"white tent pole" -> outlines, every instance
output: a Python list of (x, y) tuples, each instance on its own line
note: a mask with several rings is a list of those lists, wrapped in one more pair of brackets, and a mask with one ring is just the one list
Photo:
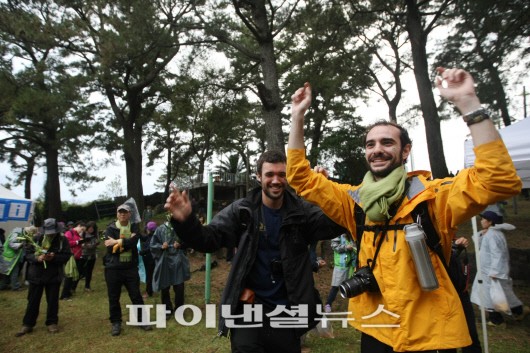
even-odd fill
[(483, 335), (483, 348), (485, 353), (489, 353), (489, 349), (487, 332), (487, 328), (485, 310), (484, 306), (482, 305), (485, 301), (485, 296), (482, 278), (481, 277), (481, 271), (479, 251), (479, 244), (477, 224), (476, 215), (471, 219), (473, 234), (472, 239), (473, 239), (475, 250), (475, 254), (477, 270), (477, 274), (476, 275), (478, 279), (479, 294), (481, 305), (479, 306), (481, 315), (481, 319)]

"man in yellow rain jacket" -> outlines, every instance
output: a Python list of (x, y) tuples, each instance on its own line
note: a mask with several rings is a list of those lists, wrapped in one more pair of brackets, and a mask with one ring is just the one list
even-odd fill
[[(439, 235), (445, 260), (450, 258), (451, 243), (458, 225), (482, 211), (486, 206), (519, 193), (522, 185), (504, 144), (475, 93), (473, 78), (464, 70), (438, 68), (439, 76), (436, 83), (442, 97), (456, 105), (469, 127), (474, 144), (476, 157), (475, 166), (461, 171), (456, 177), (431, 180), (428, 172), (406, 173), (404, 165), (411, 149), (411, 141), (405, 129), (394, 123), (379, 122), (368, 128), (365, 140), (365, 156), (369, 169), (361, 185), (353, 186), (330, 181), (316, 167), (313, 171), (305, 157), (303, 129), (305, 113), (311, 102), (311, 87), (307, 84), (292, 95), (292, 123), (289, 137), (287, 171), (288, 182), (302, 197), (319, 206), (331, 219), (348, 229), (355, 239), (361, 239), (359, 254), (359, 267), (372, 266), (373, 277), (378, 286), (375, 291), (365, 288), (359, 290), (360, 294), (351, 298), (349, 305), (349, 323), (362, 332), (360, 352), (406, 352), (443, 350), (467, 346), (471, 343), (461, 303), (439, 256), (429, 249), (429, 253), (439, 285), (435, 290), (425, 291), (420, 288), (416, 271), (403, 231), (398, 225), (414, 223), (411, 213), (419, 203), (426, 201), (430, 218)], [(357, 234), (354, 210), (356, 204), (361, 207), (366, 215), (364, 234)], [(370, 225), (379, 225), (381, 229), (368, 231)]]

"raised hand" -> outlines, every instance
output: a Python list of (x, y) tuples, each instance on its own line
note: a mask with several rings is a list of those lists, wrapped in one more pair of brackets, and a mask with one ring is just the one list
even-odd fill
[(325, 168), (318, 165), (317, 165), (313, 167), (314, 172), (319, 173), (323, 175), (327, 178), (329, 177), (329, 172)]
[(291, 113), (293, 117), (299, 116), (303, 116), (311, 104), (312, 96), (310, 84), (306, 82), (303, 87), (299, 88), (291, 97), (292, 101), (292, 113)]
[(192, 206), (186, 191), (180, 191), (177, 187), (172, 187), (173, 191), (172, 192), (167, 199), (164, 208), (168, 211), (172, 218), (180, 222), (184, 221), (189, 217), (192, 212)]
[(435, 83), (442, 97), (451, 102), (458, 108), (463, 115), (480, 108), (480, 102), (477, 97), (474, 86), (474, 81), (471, 75), (465, 70), (456, 68), (448, 69), (441, 67), (437, 67), (438, 75)]

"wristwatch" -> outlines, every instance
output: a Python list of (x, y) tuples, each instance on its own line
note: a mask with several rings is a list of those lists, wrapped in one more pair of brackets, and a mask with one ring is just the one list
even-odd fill
[(486, 119), (491, 119), (487, 110), (483, 108), (479, 109), (471, 112), (463, 116), (463, 119), (467, 124), (469, 126), (482, 121)]

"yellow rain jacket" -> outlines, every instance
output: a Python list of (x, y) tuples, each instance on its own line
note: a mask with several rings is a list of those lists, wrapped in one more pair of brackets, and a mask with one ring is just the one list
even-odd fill
[[(388, 345), (398, 352), (457, 348), (470, 345), (471, 341), (460, 300), (439, 257), (429, 249), (430, 255), (440, 286), (437, 290), (429, 292), (421, 291), (412, 259), (402, 230), (389, 230), (382, 245), (373, 271), (381, 293), (366, 292), (350, 299), (348, 318), (350, 325)], [(450, 258), (451, 245), (457, 226), (479, 213), (488, 205), (520, 193), (522, 185), (504, 144), (500, 139), (475, 148), (476, 161), (474, 167), (462, 170), (456, 177), (430, 180), (430, 173), (422, 171), (408, 173), (409, 189), (395, 216), (391, 219), (390, 224), (406, 224), (413, 223), (410, 213), (420, 203), (427, 200), (431, 219), (440, 236), (446, 259)], [(347, 229), (356, 238), (356, 227), (353, 212), (355, 202), (362, 206), (357, 196), (361, 185), (354, 186), (334, 182), (311, 170), (303, 149), (288, 149), (287, 174), (289, 184), (305, 199), (317, 205), (333, 220)], [(359, 253), (359, 266), (367, 266), (367, 259), (373, 259), (376, 247), (373, 232), (365, 231)], [(366, 225), (375, 224), (366, 219)]]

